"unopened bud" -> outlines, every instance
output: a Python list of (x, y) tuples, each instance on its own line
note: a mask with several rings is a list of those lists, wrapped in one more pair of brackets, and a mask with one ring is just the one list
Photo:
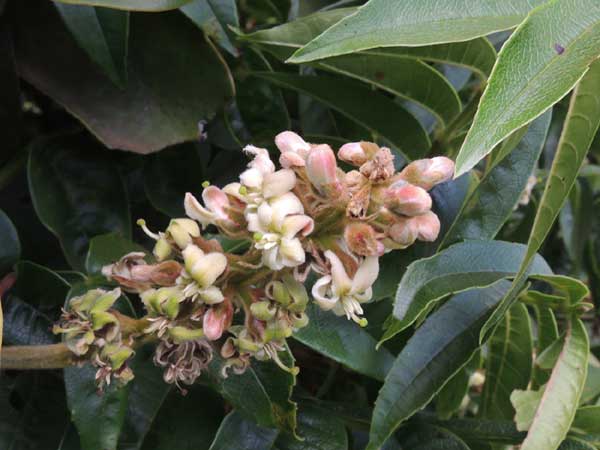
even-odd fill
[(289, 292), (285, 285), (280, 281), (272, 281), (268, 286), (269, 294), (270, 298), (271, 298), (278, 303), (285, 306), (289, 304), (292, 300)]
[(401, 180), (391, 185), (384, 193), (384, 205), (390, 210), (401, 215), (411, 216), (422, 215), (431, 209), (432, 204), (432, 200), (427, 191), (420, 187), (408, 183)]
[(417, 223), (415, 218), (400, 218), (388, 229), (388, 236), (397, 244), (402, 248), (406, 248), (414, 243), (419, 235)]
[(233, 314), (233, 306), (230, 301), (226, 299), (221, 303), (208, 309), (204, 315), (203, 320), (203, 328), (206, 338), (210, 340), (216, 340), (220, 338), (225, 330), (231, 325)]
[(306, 165), (306, 169), (307, 175), (311, 183), (323, 194), (329, 194), (336, 190), (339, 183), (337, 175), (337, 163), (333, 152), (329, 145), (323, 144), (317, 146), (312, 149), (307, 158)]
[(197, 223), (191, 219), (179, 218), (181, 219), (172, 219), (166, 230), (166, 234), (170, 235), (180, 249), (184, 249), (187, 245), (191, 244), (194, 237), (200, 237), (200, 230)]
[(412, 219), (417, 222), (418, 235), (418, 239), (422, 241), (431, 242), (435, 241), (439, 234), (441, 225), (438, 216), (431, 211), (421, 216), (417, 216)]
[(338, 158), (357, 167), (359, 167), (371, 159), (379, 149), (379, 146), (371, 142), (361, 141), (363, 142), (353, 142), (345, 144), (338, 150)]
[(153, 253), (157, 261), (163, 261), (167, 259), (171, 255), (172, 251), (171, 245), (169, 243), (166, 238), (162, 237), (157, 240), (153, 250)]
[(363, 256), (380, 256), (384, 250), (383, 246), (376, 237), (375, 231), (369, 224), (362, 222), (351, 222), (344, 228), (344, 239), (349, 249), (355, 254)]
[(414, 185), (421, 187), (426, 190), (430, 190), (434, 186), (449, 180), (452, 176), (454, 171), (454, 162), (449, 158), (440, 156), (429, 159), (423, 159), (414, 161), (407, 165), (400, 173), (400, 178)]
[(285, 131), (278, 134), (275, 138), (275, 143), (277, 147), (281, 152), (280, 162), (282, 167), (286, 168), (295, 167), (293, 166), (301, 167), (305, 165), (306, 158), (311, 148), (310, 144), (306, 142), (296, 133), (289, 131)]

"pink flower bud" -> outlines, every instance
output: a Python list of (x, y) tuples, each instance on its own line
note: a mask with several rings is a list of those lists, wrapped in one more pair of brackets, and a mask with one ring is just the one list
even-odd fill
[(402, 248), (405, 248), (413, 244), (416, 240), (418, 236), (418, 226), (415, 218), (399, 218), (388, 230), (388, 236), (397, 244)]
[(367, 154), (363, 149), (360, 142), (352, 142), (343, 145), (338, 152), (338, 157), (342, 160), (358, 167), (359, 167), (370, 159), (368, 158)]
[(435, 241), (439, 235), (440, 229), (440, 222), (438, 216), (429, 210), (426, 214), (412, 218), (416, 222), (418, 231), (418, 239), (422, 241), (431, 242)]
[(435, 157), (430, 159), (416, 160), (407, 165), (400, 173), (400, 178), (410, 183), (421, 187), (428, 190), (437, 184), (442, 183), (451, 179), (454, 171), (454, 163), (451, 159), (444, 157)]
[(280, 162), (283, 168), (288, 168), (296, 166), (301, 167), (305, 165), (306, 158), (311, 148), (310, 144), (306, 142), (296, 133), (289, 131), (285, 131), (278, 134), (275, 138), (275, 144), (281, 152)]
[(306, 161), (306, 172), (311, 183), (322, 193), (329, 194), (339, 189), (340, 185), (337, 175), (337, 164), (335, 156), (329, 145), (321, 144), (313, 148), (309, 154)]
[(223, 302), (208, 309), (204, 315), (203, 320), (203, 329), (205, 337), (210, 340), (216, 340), (220, 338), (225, 330), (231, 326), (233, 314), (233, 306), (227, 297)]
[(384, 193), (384, 205), (393, 212), (403, 215), (410, 216), (422, 215), (431, 209), (432, 204), (432, 200), (428, 193), (423, 188), (401, 181), (399, 181), (390, 186)]
[(377, 240), (375, 231), (369, 224), (361, 222), (353, 222), (346, 225), (344, 232), (344, 238), (349, 249), (355, 254), (363, 256), (382, 256), (385, 247)]

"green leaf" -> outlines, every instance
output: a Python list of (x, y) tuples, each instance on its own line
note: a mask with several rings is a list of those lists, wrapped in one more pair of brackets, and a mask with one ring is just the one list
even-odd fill
[(298, 418), (298, 426), (297, 435), (303, 440), (299, 440), (298, 437), (288, 433), (280, 435), (275, 443), (274, 449), (279, 450), (346, 450), (348, 446), (347, 434), (343, 422), (333, 415), (307, 403), (302, 403), (299, 411)]
[(67, 394), (67, 400), (72, 420), (75, 424), (79, 433), (82, 447), (87, 450), (115, 450), (121, 428), (123, 424), (127, 407), (128, 387), (118, 388), (115, 383), (107, 387), (102, 395), (98, 395), (95, 379), (96, 368), (90, 365), (82, 367), (71, 367), (64, 369), (64, 377)]
[(594, 203), (594, 195), (590, 184), (583, 180), (577, 180), (569, 194), (568, 200), (560, 211), (559, 220), (563, 241), (569, 254), (570, 259), (573, 265), (570, 273), (577, 274), (581, 272), (584, 256), (585, 247), (587, 243), (587, 239), (581, 239), (581, 236), (587, 236), (592, 232), (593, 218), (589, 213), (588, 207)]
[(469, 390), (469, 381), (472, 374), (479, 368), (480, 362), (480, 352), (475, 352), (472, 356), (470, 361), (451, 378), (448, 381), (440, 391), (435, 399), (436, 411), (437, 416), (442, 419), (449, 419), (455, 412), (459, 410), (463, 401)]
[(88, 274), (93, 275), (101, 275), (101, 271), (103, 266), (117, 262), (123, 256), (131, 252), (146, 252), (145, 248), (115, 233), (103, 234), (105, 235), (96, 236), (90, 240), (89, 250), (85, 262), (85, 267)]
[[(548, 348), (552, 345), (555, 340), (559, 337), (556, 319), (552, 310), (545, 306), (534, 306), (536, 321), (537, 339), (535, 347), (536, 350), (536, 354), (540, 355)], [(548, 381), (550, 374), (545, 371), (538, 366), (534, 364), (532, 376), (532, 388), (537, 389)]]
[(559, 447), (573, 421), (582, 392), (587, 372), (587, 362), (589, 354), (589, 343), (587, 333), (583, 324), (579, 319), (572, 319), (569, 323), (562, 351), (549, 379), (530, 427), (526, 438), (521, 446), (521, 450), (553, 450)]
[(516, 26), (534, 6), (541, 4), (546, 0), (512, 0), (508, 2), (500, 2), (485, 0), (472, 1), (466, 0), (427, 0), (416, 2), (405, 0), (371, 0), (354, 14), (342, 20), (294, 53), (288, 62), (301, 63), (378, 47), (409, 46), (413, 47), (450, 42), (464, 41)]
[(531, 425), (533, 421), (545, 389), (543, 385), (539, 390), (515, 390), (510, 395), (510, 400), (516, 412), (514, 419), (518, 430), (521, 431), (527, 431)]
[(21, 252), (21, 246), (18, 234), (16, 229), (8, 216), (0, 209), (0, 276), (1, 276), (10, 271), (15, 263), (19, 260)]
[(373, 91), (361, 83), (343, 78), (335, 78), (327, 76), (303, 76), (281, 73), (273, 73), (262, 72), (254, 74), (283, 87), (294, 90), (310, 96), (332, 108), (375, 133), (399, 149), (408, 160), (416, 159), (425, 155), (430, 145), (429, 139), (425, 131), (417, 120), (404, 108), (383, 95)]
[(150, 11), (155, 12), (176, 9), (194, 0), (54, 0), (61, 3), (70, 4), (100, 6), (110, 8), (134, 11)]
[(527, 309), (522, 303), (513, 305), (497, 328), (488, 342), (488, 351), (486, 361), (486, 379), (480, 405), (480, 413), (482, 417), (492, 419), (503, 419), (510, 420), (514, 415), (514, 410), (510, 402), (509, 393), (516, 389), (525, 389), (529, 383), (532, 370), (533, 337), (531, 325)]
[[(559, 100), (570, 91), (586, 72), (589, 65), (598, 55), (597, 49), (600, 44), (600, 5), (594, 0), (553, 0), (535, 9), (513, 34), (500, 53), (470, 130), (456, 160), (456, 175), (465, 173), (477, 164), (499, 142), (506, 138), (510, 133), (528, 123)], [(597, 117), (575, 117), (579, 126), (589, 128), (573, 141), (574, 147), (571, 151), (578, 152), (581, 143), (589, 141), (585, 146), (587, 150), (597, 128)], [(600, 108), (595, 102), (586, 106), (585, 114)]]
[[(491, 442), (510, 445), (516, 444), (520, 444), (525, 436), (525, 433), (519, 432), (512, 421), (494, 420), (484, 420), (468, 418), (454, 419), (446, 421), (438, 420), (432, 421), (430, 416), (423, 416), (418, 413), (415, 416), (418, 423), (422, 421), (428, 423), (444, 427), (459, 436), (466, 441), (481, 444), (488, 444)], [(474, 446), (473, 449), (478, 448)]]
[(392, 354), (385, 348), (376, 349), (376, 340), (369, 334), (344, 317), (338, 317), (328, 312), (322, 311), (316, 304), (311, 303), (306, 310), (310, 320), (308, 326), (295, 332), (293, 337), (314, 350), (358, 372), (378, 380), (383, 381), (394, 361)]
[(17, 281), (14, 287), (15, 294), (26, 301), (31, 305), (45, 312), (58, 309), (63, 306), (70, 287), (69, 283), (55, 272), (50, 269), (29, 261), (21, 261), (16, 266)]
[(21, 77), (66, 108), (108, 147), (133, 151), (139, 153), (150, 153), (171, 145), (198, 138), (198, 121), (211, 119), (232, 93), (232, 87), (230, 75), (220, 56), (204, 36), (202, 32), (178, 12), (159, 14), (135, 14), (131, 16), (131, 25), (126, 84), (122, 90), (101, 73), (64, 27), (58, 14), (48, 1), (33, 0), (17, 4), (16, 55)]
[(576, 412), (572, 427), (589, 434), (600, 434), (600, 405), (595, 405), (591, 406), (586, 406), (578, 408)]
[(116, 231), (130, 238), (130, 215), (125, 186), (116, 167), (99, 145), (92, 140), (81, 135), (68, 135), (37, 140), (31, 146), (28, 167), (29, 187), (36, 212), (42, 223), (59, 238), (66, 257), (73, 268), (80, 270), (84, 267), (90, 236)]
[[(411, 325), (425, 311), (448, 294), (454, 293), (474, 287), (486, 286), (500, 279), (513, 276), (517, 271), (526, 250), (525, 245), (496, 241), (468, 241), (455, 245), (429, 258), (419, 260), (411, 264), (403, 276), (398, 287), (394, 307), (394, 316), (397, 320), (386, 332), (382, 340), (386, 340)], [(530, 270), (531, 274), (551, 274), (551, 269), (543, 259), (538, 256)]]
[(567, 437), (561, 444), (559, 447), (559, 450), (597, 450), (596, 446), (581, 439), (574, 437)]
[(523, 284), (526, 272), (531, 262), (548, 234), (562, 207), (584, 161), (586, 153), (600, 124), (600, 60), (592, 65), (587, 73), (577, 86), (572, 94), (566, 119), (555, 156), (529, 238), (526, 253), (518, 273), (515, 278), (512, 289), (491, 317), (488, 324), (482, 329), (482, 338), (495, 326), (509, 307), (515, 300)]
[(500, 280), (486, 288), (470, 290), (456, 295), (428, 318), (412, 337), (398, 356), (379, 393), (375, 406), (367, 450), (377, 450), (402, 422), (426, 405), (456, 372), (467, 363), (473, 353), (479, 346), (478, 338), (479, 330), (491, 312), (510, 287), (510, 283), (504, 280)]
[(183, 13), (209, 36), (213, 38), (220, 46), (234, 56), (238, 56), (238, 51), (232, 43), (229, 37), (230, 32), (228, 27), (239, 27), (239, 21), (237, 8), (235, 0), (192, 0), (192, 2), (185, 5), (180, 8)]
[(240, 414), (234, 410), (224, 418), (211, 445), (209, 450), (229, 450), (233, 449), (240, 450), (264, 450), (272, 447), (278, 434), (277, 429), (262, 427), (251, 421), (247, 420)]
[(582, 396), (580, 400), (580, 404), (584, 404), (591, 401), (596, 399), (600, 394), (600, 367), (590, 362), (588, 365), (588, 375), (586, 379)]
[(441, 246), (468, 239), (493, 239), (514, 210), (525, 187), (535, 167), (544, 144), (550, 123), (551, 112), (548, 112), (533, 122), (515, 148), (502, 159), (497, 160), (493, 167), (487, 170), (480, 182), (463, 204), (461, 211), (451, 228), (445, 236)]
[(127, 77), (127, 58), (129, 34), (129, 12), (97, 7), (54, 3), (66, 25), (79, 45), (116, 85), (123, 87)]
[(205, 387), (195, 386), (189, 390), (188, 394), (184, 396), (174, 390), (168, 396), (155, 419), (153, 425), (144, 442), (141, 450), (194, 449), (208, 449), (213, 440), (223, 416), (223, 404), (218, 396)]

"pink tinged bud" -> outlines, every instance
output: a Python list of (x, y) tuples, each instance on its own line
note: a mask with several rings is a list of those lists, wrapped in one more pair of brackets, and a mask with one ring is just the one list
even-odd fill
[(430, 159), (416, 160), (407, 165), (400, 173), (400, 177), (410, 183), (421, 187), (427, 190), (438, 184), (442, 183), (451, 179), (454, 172), (454, 163), (451, 159), (444, 157), (435, 157)]
[(296, 183), (296, 177), (294, 171), (287, 169), (283, 169), (267, 175), (263, 179), (262, 193), (265, 198), (269, 198), (282, 195), (292, 190)]
[(284, 168), (288, 168), (296, 166), (301, 167), (305, 165), (306, 158), (311, 148), (310, 144), (306, 142), (296, 133), (289, 131), (285, 131), (275, 136), (275, 144), (281, 152), (280, 163)]
[(365, 151), (362, 147), (360, 142), (353, 142), (342, 145), (338, 152), (338, 158), (353, 165), (359, 167), (363, 164), (368, 161), (369, 157)]
[(432, 242), (436, 240), (439, 234), (440, 230), (440, 222), (438, 216), (431, 211), (421, 216), (413, 217), (417, 224), (418, 234), (418, 239), (422, 241)]
[(424, 214), (431, 209), (432, 204), (432, 200), (428, 193), (423, 188), (401, 181), (395, 183), (386, 190), (384, 194), (384, 205), (390, 210), (398, 214), (409, 216), (415, 216)]
[(369, 224), (360, 222), (354, 222), (346, 225), (344, 232), (344, 237), (349, 249), (355, 254), (363, 256), (369, 256), (382, 255), (384, 250), (383, 246), (376, 237), (375, 231)]
[(295, 153), (290, 152), (286, 152), (281, 154), (279, 161), (282, 167), (286, 168), (299, 167), (305, 167), (305, 160), (306, 159)]
[(220, 338), (225, 330), (229, 328), (232, 322), (233, 312), (233, 308), (231, 302), (226, 299), (226, 300), (219, 304), (208, 309), (203, 317), (203, 329), (205, 337), (210, 340), (216, 340)]
[(307, 174), (310, 181), (321, 193), (327, 193), (334, 189), (339, 182), (337, 176), (337, 163), (334, 153), (329, 145), (324, 144), (316, 146), (312, 149), (307, 158), (306, 165)]
[(419, 234), (418, 226), (416, 218), (401, 218), (388, 229), (388, 236), (401, 248), (405, 248), (413, 244), (416, 240)]

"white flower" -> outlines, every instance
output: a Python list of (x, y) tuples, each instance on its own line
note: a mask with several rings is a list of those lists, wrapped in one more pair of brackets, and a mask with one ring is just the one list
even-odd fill
[(199, 298), (203, 302), (207, 304), (213, 304), (222, 302), (224, 297), (220, 289), (214, 285), (215, 281), (219, 278), (226, 269), (227, 265), (227, 259), (224, 254), (218, 252), (204, 253), (200, 248), (192, 244), (186, 247), (182, 253), (185, 265), (185, 272), (178, 281), (179, 284), (185, 284), (184, 295), (193, 299)]
[(325, 310), (331, 310), (338, 316), (346, 315), (347, 318), (353, 320), (362, 326), (366, 326), (366, 319), (358, 317), (364, 313), (361, 304), (371, 301), (372, 295), (372, 285), (377, 278), (379, 270), (378, 259), (375, 255), (364, 258), (353, 279), (349, 277), (339, 257), (333, 252), (329, 250), (324, 253), (331, 265), (331, 274), (321, 277), (314, 285), (312, 289), (312, 295), (321, 308)]
[(295, 267), (305, 262), (305, 253), (297, 234), (305, 236), (312, 232), (314, 225), (313, 219), (303, 214), (304, 210), (301, 202), (293, 193), (289, 192), (280, 196), (262, 202), (256, 211), (247, 215), (248, 229), (255, 234), (255, 248), (262, 250), (262, 260), (263, 264), (274, 270), (280, 270), (284, 267)]

